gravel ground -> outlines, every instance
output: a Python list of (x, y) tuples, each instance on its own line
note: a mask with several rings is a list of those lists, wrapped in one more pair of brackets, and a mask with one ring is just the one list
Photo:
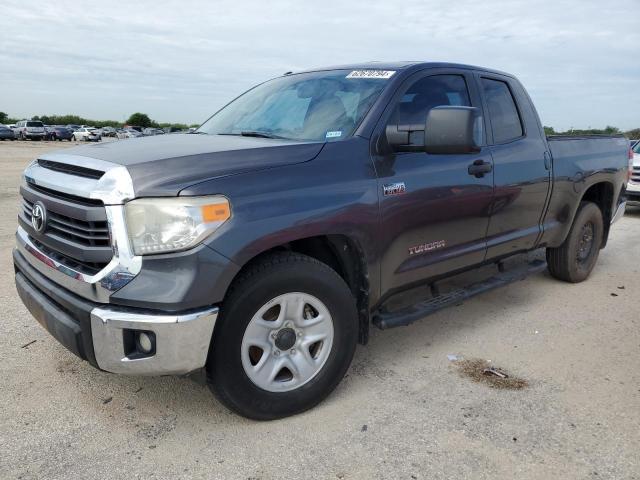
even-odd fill
[[(424, 479), (428, 478), (519, 479), (627, 479), (640, 478), (640, 324), (638, 301), (640, 295), (640, 208), (631, 208), (616, 226), (590, 280), (576, 286), (555, 281), (545, 273), (478, 297), (408, 327), (381, 332), (374, 329), (369, 346), (359, 348), (347, 377), (329, 399), (312, 411), (281, 421), (258, 423), (231, 414), (202, 386), (186, 378), (134, 378), (99, 372), (66, 351), (35, 322), (18, 299), (11, 274), (0, 279), (0, 371), (2, 382), (0, 393), (0, 478), (92, 478), (211, 478)], [(0, 221), (2, 271), (10, 272), (20, 170), (39, 153), (69, 145), (44, 142), (1, 142)], [(488, 360), (529, 383), (520, 390), (498, 389), (460, 375), (447, 354)]]

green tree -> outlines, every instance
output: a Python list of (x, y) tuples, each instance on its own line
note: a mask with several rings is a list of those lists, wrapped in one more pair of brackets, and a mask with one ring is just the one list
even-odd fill
[(5, 124), (3, 123), (8, 123), (8, 116), (5, 112), (1, 112), (0, 110), (0, 123)]
[(553, 127), (545, 126), (543, 126), (545, 135), (555, 135), (556, 133)]
[(624, 133), (629, 139), (640, 139), (640, 128), (637, 128), (635, 129), (630, 130)]
[(127, 119), (126, 124), (136, 126), (140, 126), (144, 128), (148, 127), (152, 127), (157, 125), (147, 114), (136, 112)]

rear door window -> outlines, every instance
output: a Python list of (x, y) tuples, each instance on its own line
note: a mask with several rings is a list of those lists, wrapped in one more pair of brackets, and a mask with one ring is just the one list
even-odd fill
[(483, 93), (485, 97), (489, 115), (495, 144), (505, 143), (523, 136), (522, 122), (514, 99), (510, 89), (507, 83), (503, 81), (486, 78), (481, 79)]

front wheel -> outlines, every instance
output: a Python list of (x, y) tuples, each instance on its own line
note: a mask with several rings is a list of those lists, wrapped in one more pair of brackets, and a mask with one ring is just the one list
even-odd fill
[(604, 231), (602, 213), (599, 207), (594, 202), (581, 202), (568, 235), (562, 245), (556, 248), (547, 248), (546, 253), (548, 268), (552, 276), (561, 280), (574, 283), (581, 282), (587, 278), (593, 269), (597, 260), (602, 243)]
[(210, 387), (220, 400), (233, 411), (247, 417), (260, 420), (276, 419), (299, 413), (316, 405), (332, 392), (346, 373), (354, 354), (357, 340), (358, 320), (355, 301), (348, 286), (336, 272), (326, 265), (310, 257), (293, 253), (283, 253), (268, 257), (243, 274), (233, 285), (222, 306), (221, 315), (216, 326), (207, 364), (207, 372)]

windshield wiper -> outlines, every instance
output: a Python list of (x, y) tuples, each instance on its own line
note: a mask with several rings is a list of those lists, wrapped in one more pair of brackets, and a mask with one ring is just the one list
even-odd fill
[(239, 133), (233, 133), (229, 132), (217, 133), (217, 135), (234, 136), (256, 137), (257, 138), (281, 139), (289, 140), (289, 138), (280, 136), (265, 132), (259, 131), (242, 131)]
[(285, 139), (285, 137), (275, 135), (270, 133), (259, 131), (241, 131), (240, 135), (248, 137), (268, 138), (275, 139)]

